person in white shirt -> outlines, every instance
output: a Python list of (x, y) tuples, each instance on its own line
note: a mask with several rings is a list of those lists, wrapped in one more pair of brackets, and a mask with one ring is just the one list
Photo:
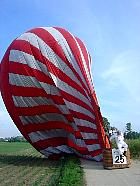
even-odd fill
[(124, 137), (122, 132), (118, 130), (114, 130), (113, 132), (113, 130), (109, 132), (110, 136), (110, 140), (111, 142), (114, 138), (115, 140), (115, 141), (119, 150), (120, 154), (121, 155), (125, 155), (126, 157), (126, 153), (128, 146), (124, 141)]

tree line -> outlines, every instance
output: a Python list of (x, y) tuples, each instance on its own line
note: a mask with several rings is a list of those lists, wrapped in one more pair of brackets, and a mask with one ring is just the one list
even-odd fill
[[(127, 139), (136, 139), (140, 138), (140, 132), (133, 131), (132, 128), (132, 124), (130, 123), (126, 123), (125, 127), (124, 138)], [(103, 117), (103, 123), (104, 129), (107, 135), (109, 134), (109, 130), (112, 128), (116, 128), (112, 126), (111, 125), (107, 118), (105, 117)]]
[(1, 142), (27, 142), (27, 140), (22, 136), (16, 136), (14, 137), (8, 137), (2, 138), (1, 136), (0, 141)]

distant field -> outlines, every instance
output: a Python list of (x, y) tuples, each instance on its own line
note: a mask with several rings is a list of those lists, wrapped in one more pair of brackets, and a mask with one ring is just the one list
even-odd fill
[(82, 186), (83, 184), (83, 173), (79, 163), (78, 159), (74, 157), (67, 157), (63, 160), (56, 161), (52, 161), (47, 159), (33, 148), (32, 147), (29, 143), (19, 142), (0, 142), (0, 186), (58, 186), (56, 185), (63, 186)]
[(0, 142), (0, 154), (10, 153), (17, 152), (18, 152), (25, 149), (32, 148), (30, 144), (26, 142), (20, 142), (22, 143), (17, 142), (13, 142), (15, 143), (11, 142)]

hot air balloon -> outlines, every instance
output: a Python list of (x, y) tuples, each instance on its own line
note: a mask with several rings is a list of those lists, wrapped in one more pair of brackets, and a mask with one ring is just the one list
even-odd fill
[(1, 94), (7, 109), (13, 121), (25, 138), (41, 153), (50, 158), (63, 156), (65, 154), (75, 154), (81, 157), (92, 160), (101, 161), (103, 157), (102, 154), (102, 150), (109, 145), (107, 139), (105, 142), (105, 133), (102, 124), (102, 117), (100, 111), (93, 84), (91, 72), (91, 57), (86, 47), (82, 41), (63, 28), (53, 27), (41, 27), (39, 28), (31, 29), (14, 40), (6, 51), (1, 64)]

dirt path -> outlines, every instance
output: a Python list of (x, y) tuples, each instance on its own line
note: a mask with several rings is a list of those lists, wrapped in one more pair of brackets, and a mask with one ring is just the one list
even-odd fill
[(140, 161), (136, 160), (132, 161), (130, 168), (121, 169), (107, 170), (103, 168), (102, 163), (98, 162), (89, 161), (87, 160), (81, 159), (81, 164), (84, 169), (87, 186), (140, 186)]

